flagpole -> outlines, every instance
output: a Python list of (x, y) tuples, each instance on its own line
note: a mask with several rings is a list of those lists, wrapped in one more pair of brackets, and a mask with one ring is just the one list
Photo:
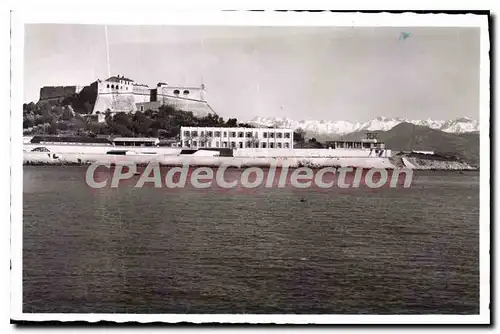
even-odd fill
[(108, 37), (107, 25), (104, 25), (105, 36), (105, 40), (106, 58), (107, 62), (108, 78), (111, 77), (110, 64), (109, 52)]

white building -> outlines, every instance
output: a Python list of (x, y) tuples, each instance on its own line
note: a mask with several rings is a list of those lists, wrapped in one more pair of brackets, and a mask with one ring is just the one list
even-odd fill
[(181, 144), (183, 147), (198, 148), (289, 148), (293, 148), (293, 130), (280, 128), (248, 128), (238, 127), (234, 128), (222, 127), (181, 127)]

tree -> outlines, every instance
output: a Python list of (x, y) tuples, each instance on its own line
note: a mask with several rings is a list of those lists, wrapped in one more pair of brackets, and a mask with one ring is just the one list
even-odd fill
[(311, 148), (322, 148), (324, 147), (323, 144), (317, 141), (314, 137), (310, 139), (308, 143)]
[(226, 123), (226, 127), (237, 127), (238, 125), (237, 119), (235, 118), (229, 118)]
[(133, 116), (132, 118), (133, 128), (135, 133), (141, 135), (149, 135), (152, 122), (152, 120), (144, 115), (144, 114), (140, 112), (136, 112)]
[(23, 129), (30, 128), (34, 126), (34, 122), (29, 118), (24, 118), (23, 123)]
[(50, 123), (50, 124), (48, 128), (48, 133), (53, 135), (56, 134), (57, 134), (57, 124), (54, 122)]
[(299, 128), (294, 131), (294, 141), (299, 143), (303, 143), (305, 140), (305, 131), (301, 128)]
[(69, 107), (65, 107), (62, 113), (61, 119), (62, 118), (64, 120), (71, 120), (73, 118), (73, 114)]
[(29, 102), (31, 103), (25, 104), (27, 103), (23, 104), (23, 111), (29, 113), (34, 113), (36, 110), (36, 106), (33, 102)]

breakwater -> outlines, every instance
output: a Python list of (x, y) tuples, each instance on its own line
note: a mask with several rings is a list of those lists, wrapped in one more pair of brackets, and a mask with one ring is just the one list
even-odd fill
[(368, 168), (386, 168), (391, 169), (395, 167), (387, 158), (363, 158), (341, 157), (245, 157), (241, 156), (231, 157), (203, 156), (161, 155), (136, 154), (124, 155), (93, 154), (71, 153), (63, 154), (40, 152), (24, 152), (24, 164), (29, 165), (82, 165), (95, 163), (106, 164), (130, 164), (128, 163), (141, 164), (156, 163), (166, 166), (182, 166), (187, 164), (191, 166), (199, 166), (218, 167), (223, 165), (237, 167), (266, 167), (275, 166), (302, 167), (345, 167)]
[[(313, 168), (330, 167), (377, 168), (393, 169), (398, 168), (409, 168), (417, 170), (476, 170), (477, 166), (472, 166), (464, 162), (430, 155), (397, 155), (393, 157), (382, 157), (370, 155), (370, 150), (314, 149), (237, 149), (233, 151), (233, 156), (224, 156), (213, 150), (199, 150), (192, 154), (183, 154), (183, 150), (179, 148), (163, 147), (122, 147), (107, 145), (64, 145), (24, 144), (23, 164), (27, 165), (83, 165), (95, 163), (108, 164), (117, 164), (132, 163), (142, 165), (156, 163), (166, 166), (182, 166), (186, 164), (193, 166), (217, 167), (222, 165), (236, 167), (257, 167), (286, 166), (294, 168), (304, 166)], [(108, 154), (112, 151), (120, 151), (124, 154)]]

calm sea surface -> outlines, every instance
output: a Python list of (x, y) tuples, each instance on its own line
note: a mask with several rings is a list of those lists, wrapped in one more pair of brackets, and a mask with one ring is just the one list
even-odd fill
[(83, 167), (44, 167), (24, 166), (23, 269), (23, 312), (139, 313), (421, 313), (470, 314), (479, 313), (479, 173), (425, 172), (416, 173), (410, 189), (333, 189), (326, 192), (290, 189), (262, 189), (247, 193), (235, 192), (214, 192), (191, 189), (172, 190), (148, 188), (91, 189), (85, 183)]

